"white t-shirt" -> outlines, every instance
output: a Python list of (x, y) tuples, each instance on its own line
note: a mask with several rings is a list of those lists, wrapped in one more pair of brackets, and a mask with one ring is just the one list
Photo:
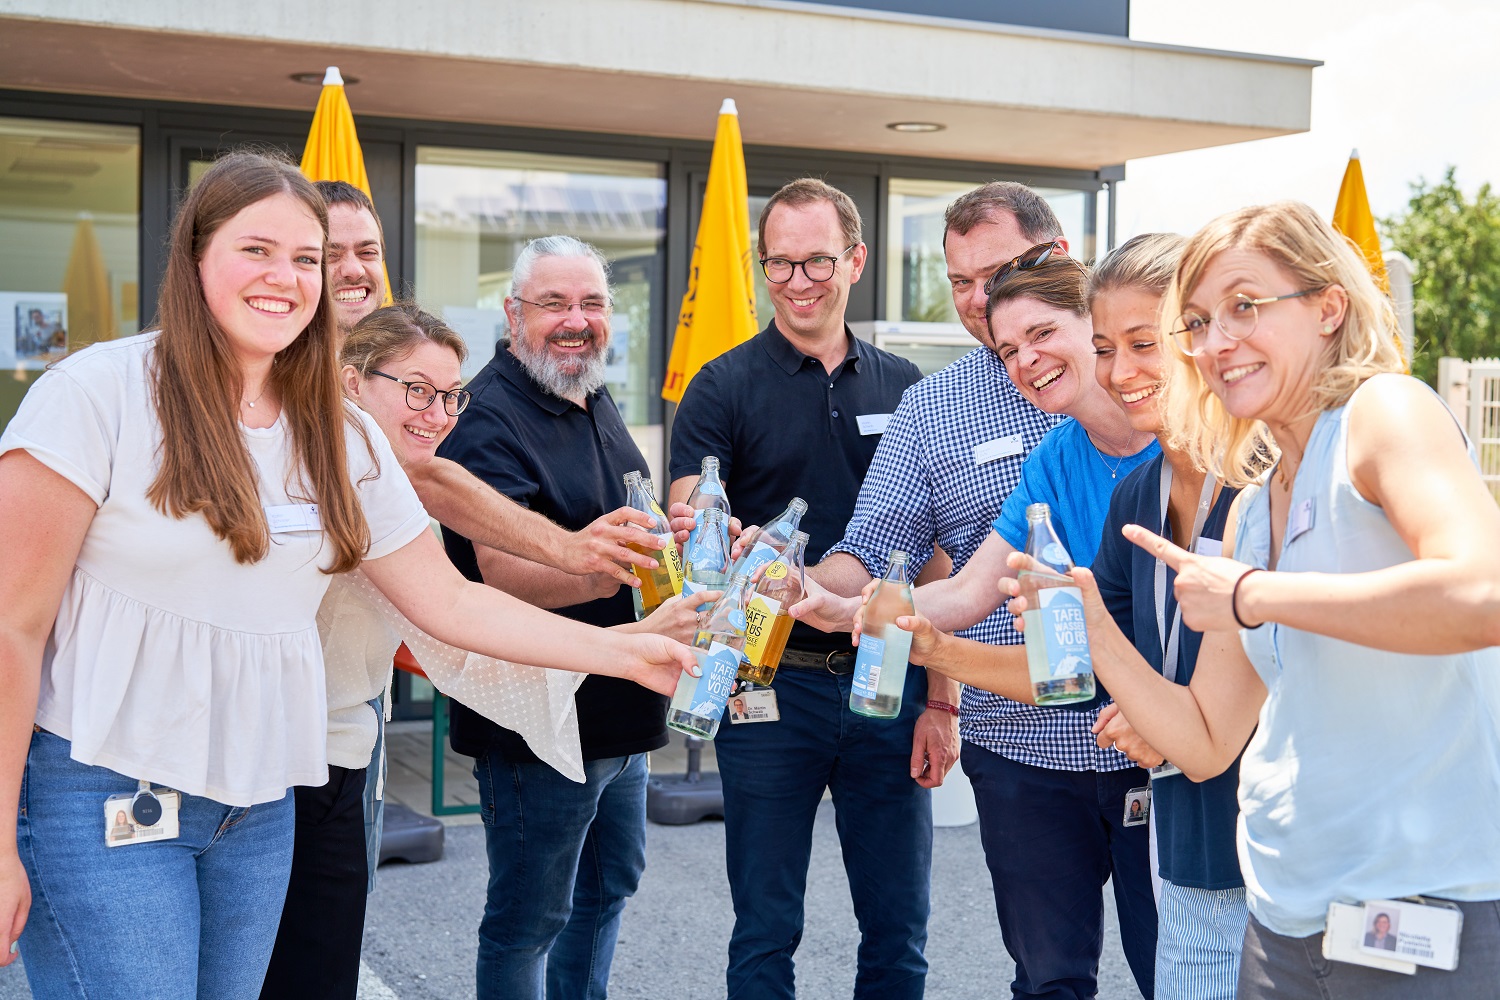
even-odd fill
[[(241, 565), (200, 515), (179, 519), (157, 512), (144, 495), (159, 466), (160, 433), (146, 368), (157, 336), (150, 333), (95, 345), (57, 364), (34, 384), (0, 440), (0, 454), (21, 448), (77, 486), (98, 503), (44, 654), (37, 724), (71, 741), (73, 759), (239, 807), (279, 799), (291, 785), (320, 785), (326, 781), (327, 704), (316, 612), (330, 580), (321, 530), (274, 532), (268, 556), (255, 564)], [(371, 530), (370, 559), (393, 553), (427, 529), (428, 518), (378, 426), (352, 406), (368, 437), (345, 425), (349, 468)], [(241, 428), (259, 475), (260, 498), (267, 507), (306, 502), (289, 496), (290, 440), (282, 420), (267, 429)]]

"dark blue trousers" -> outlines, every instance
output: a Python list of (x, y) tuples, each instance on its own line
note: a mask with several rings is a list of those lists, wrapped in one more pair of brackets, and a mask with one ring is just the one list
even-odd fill
[(736, 919), (729, 947), (728, 1000), (790, 1000), (795, 996), (793, 955), (801, 939), (814, 819), (825, 788), (831, 790), (844, 863), (861, 937), (853, 996), (859, 1000), (918, 1000), (924, 992), (932, 841), (930, 792), (916, 784), (909, 772), (914, 723), (925, 707), (926, 675), (916, 667), (909, 672), (900, 715), (892, 720), (868, 719), (848, 710), (851, 677), (782, 666), (775, 679), (781, 721), (721, 726), (716, 739), (716, 754), (724, 789), (727, 869)]
[(1148, 826), (1123, 827), (1126, 792), (1150, 784), (1146, 771), (1134, 767), (1112, 772), (1055, 770), (1025, 765), (965, 741), (960, 761), (974, 788), (979, 811), (982, 843), (992, 877), (1002, 939), (1017, 968), (1012, 997), (1081, 1000), (1095, 997), (1103, 936), (1103, 886), (1112, 876), (1124, 953), (1143, 997), (1153, 997), (1157, 917), (1150, 876)]

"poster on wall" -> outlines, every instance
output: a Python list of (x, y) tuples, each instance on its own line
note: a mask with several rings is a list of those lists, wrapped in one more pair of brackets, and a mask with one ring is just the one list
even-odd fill
[(483, 369), (494, 356), (497, 342), (507, 337), (507, 324), (504, 309), (490, 309), (444, 305), (441, 309), (441, 316), (445, 323), (463, 338), (470, 353), (461, 370), (461, 377), (466, 381)]
[(27, 370), (40, 370), (66, 356), (68, 347), (67, 324), (67, 297), (65, 293), (47, 292), (0, 292), (0, 367)]

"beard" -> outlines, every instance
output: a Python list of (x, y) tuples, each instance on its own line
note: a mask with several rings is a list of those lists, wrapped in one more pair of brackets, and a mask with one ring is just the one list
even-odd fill
[[(527, 337), (523, 321), (516, 324), (512, 336), (512, 350), (522, 366), (535, 381), (549, 393), (563, 399), (584, 398), (604, 386), (607, 341), (597, 337), (591, 328), (579, 333), (555, 333), (542, 344), (535, 344)], [(586, 353), (570, 356), (559, 356), (547, 350), (547, 342), (581, 338), (587, 339), (588, 349)]]

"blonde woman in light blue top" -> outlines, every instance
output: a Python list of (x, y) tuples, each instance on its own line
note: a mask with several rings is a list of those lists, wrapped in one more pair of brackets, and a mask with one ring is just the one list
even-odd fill
[[(1178, 569), (1175, 590), (1187, 626), (1206, 632), (1197, 670), (1188, 688), (1166, 682), (1131, 649), (1092, 627), (1096, 671), (1141, 736), (1196, 781), (1221, 773), (1242, 750), (1238, 847), (1252, 915), (1241, 965), (1240, 999), (1492, 997), (1500, 980), (1500, 648), (1500, 510), (1481, 482), (1461, 430), (1433, 391), (1402, 372), (1393, 313), (1350, 244), (1304, 204), (1285, 203), (1242, 210), (1216, 219), (1189, 241), (1164, 313), (1174, 339), (1165, 415), (1175, 443), (1212, 474), (1247, 491), (1240, 499), (1238, 537), (1229, 558), (1190, 555), (1136, 525), (1126, 535)], [(1329, 904), (1419, 896), (1457, 902), (1464, 918), (1456, 971), (1419, 968), (1414, 976), (1322, 958), (1323, 933)], [(1086, 571), (1079, 572), (1094, 617), (1105, 614)]]

